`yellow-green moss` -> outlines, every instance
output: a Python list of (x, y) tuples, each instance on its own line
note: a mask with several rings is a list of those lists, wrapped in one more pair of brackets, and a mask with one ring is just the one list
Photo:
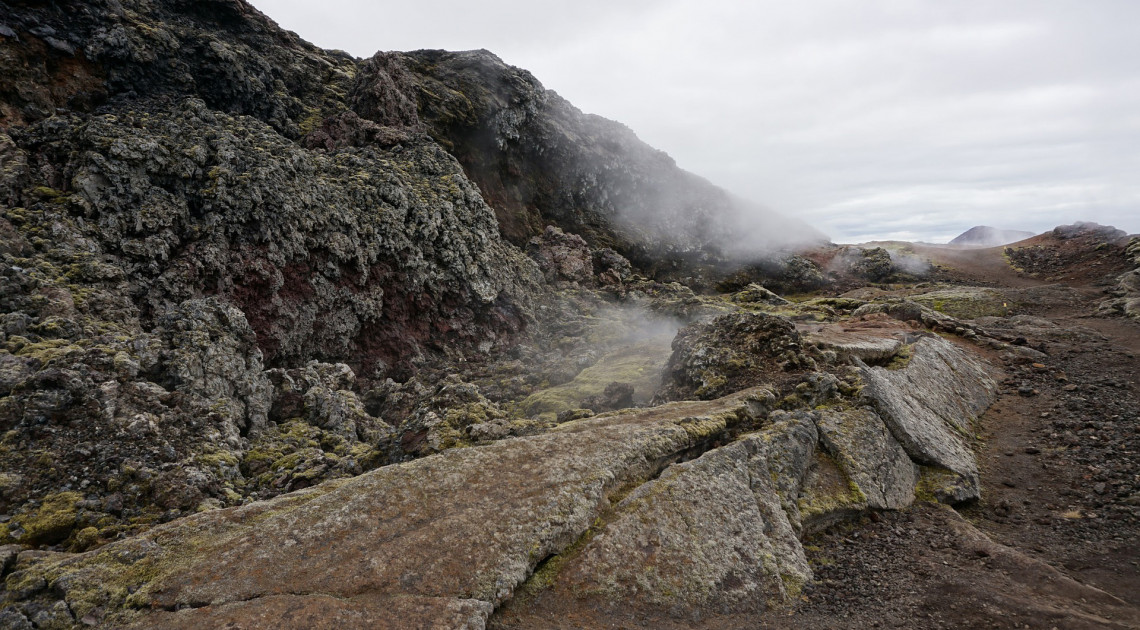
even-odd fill
[(37, 186), (30, 191), (33, 195), (47, 201), (53, 201), (65, 195), (63, 192), (46, 186)]
[(964, 287), (965, 288), (949, 289), (912, 296), (910, 299), (945, 314), (962, 319), (974, 319), (985, 316), (1008, 316), (1012, 310), (1007, 299), (995, 290)]
[(959, 476), (953, 472), (939, 467), (929, 466), (921, 466), (919, 479), (915, 489), (915, 497), (917, 501), (940, 503), (939, 492), (954, 487), (959, 482)]
[(805, 487), (802, 495), (797, 501), (797, 505), (804, 520), (828, 515), (832, 513), (866, 508), (867, 497), (842, 468), (829, 454), (817, 450), (816, 455), (817, 469), (810, 487)]
[(908, 366), (914, 355), (913, 350), (913, 344), (908, 344), (901, 347), (898, 351), (884, 367), (888, 370), (899, 370), (904, 369)]
[(33, 545), (49, 545), (63, 541), (69, 536), (75, 525), (78, 512), (77, 503), (83, 497), (77, 492), (62, 492), (45, 497), (40, 507), (36, 512), (15, 517), (13, 520), (25, 533), (18, 538), (21, 543)]
[(87, 527), (75, 533), (71, 546), (72, 551), (80, 552), (88, 549), (96, 545), (99, 540), (99, 528), (93, 527)]
[(661, 371), (669, 355), (669, 346), (653, 342), (641, 343), (606, 356), (594, 365), (584, 369), (570, 382), (534, 393), (522, 402), (522, 408), (527, 415), (536, 415), (546, 413), (557, 413), (568, 410), (581, 408), (583, 399), (602, 394), (607, 386), (614, 382), (624, 382), (632, 384), (637, 392), (650, 392), (660, 383)]

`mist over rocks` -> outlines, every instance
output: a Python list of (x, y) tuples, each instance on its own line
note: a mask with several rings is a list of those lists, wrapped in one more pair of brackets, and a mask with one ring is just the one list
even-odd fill
[(1032, 237), (1034, 233), (1026, 231), (994, 228), (989, 226), (975, 226), (951, 240), (948, 244), (953, 245), (984, 247), (991, 247), (1009, 244)]
[[(1128, 361), (1107, 348), (1112, 385), (1056, 368), (1098, 337), (1043, 317), (1094, 317), (1089, 288), (1105, 291), (1096, 322), (1111, 334), (1135, 313), (1137, 244), (1101, 226), (1068, 226), (1007, 250), (926, 249), (917, 244), (834, 245), (807, 226), (738, 199), (689, 173), (617, 122), (586, 114), (488, 51), (383, 52), (365, 60), (308, 45), (241, 0), (94, 0), (70, 3), (8, 2), (0, 22), (0, 374), (0, 627), (545, 627), (560, 618), (596, 628), (627, 614), (631, 627), (737, 627), (798, 620), (830, 588), (816, 550), (871, 524), (932, 509), (991, 510), (993, 452), (1006, 394), (1024, 406), (1082, 389), (1065, 403), (1082, 414), (1090, 398), (1116, 405), (1097, 418), (1113, 449), (1130, 449)], [(1106, 541), (1133, 533), (1129, 468), (1102, 474)], [(1051, 610), (1070, 611), (1098, 598), (1091, 588), (1050, 601)], [(1071, 447), (1090, 434), (1065, 420), (1056, 439)], [(903, 626), (919, 618), (919, 607), (893, 619)], [(1097, 465), (1114, 465), (1090, 437)], [(980, 523), (962, 536), (988, 541)]]
[(733, 196), (694, 175), (681, 170), (669, 156), (641, 142), (625, 125), (584, 113), (553, 92), (545, 89), (530, 73), (507, 65), (489, 51), (418, 51), (407, 53), (385, 53), (377, 57), (405, 68), (419, 103), (420, 115), (432, 137), (457, 157), (497, 214), (504, 237), (520, 246), (550, 223), (581, 236), (594, 247), (610, 247), (651, 273), (678, 267), (693, 269), (764, 257), (771, 253), (826, 242), (826, 237), (809, 226)]

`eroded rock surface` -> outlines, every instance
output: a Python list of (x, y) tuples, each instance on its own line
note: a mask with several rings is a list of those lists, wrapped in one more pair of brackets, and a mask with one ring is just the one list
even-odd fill
[(759, 312), (739, 312), (720, 316), (708, 323), (695, 324), (680, 331), (673, 343), (673, 353), (666, 368), (665, 378), (656, 396), (660, 400), (677, 400), (689, 398), (712, 399), (746, 387), (754, 386), (771, 379), (780, 372), (805, 369), (815, 366), (794, 325), (788, 319)]
[[(790, 458), (792, 453), (763, 448), (773, 436), (765, 434), (745, 438), (686, 463), (671, 467), (659, 478), (640, 487), (615, 508), (620, 515), (586, 545), (579, 558), (564, 565), (560, 588), (630, 606), (653, 606), (665, 609), (708, 609), (722, 611), (755, 611), (790, 602), (811, 576), (794, 528), (781, 504), (779, 492), (772, 479), (767, 458)], [(801, 473), (807, 470), (807, 460), (799, 459)]]
[[(609, 495), (623, 485), (656, 475), (668, 463), (699, 453), (734, 426), (753, 420), (762, 407), (756, 393), (746, 392), (710, 403), (679, 403), (638, 413), (624, 412), (566, 424), (543, 435), (504, 441), (482, 448), (459, 449), (243, 507), (200, 514), (154, 529), (143, 535), (88, 554), (22, 565), (8, 578), (9, 593), (22, 584), (53, 585), (79, 618), (99, 608), (119, 623), (137, 615), (136, 609), (197, 608), (194, 612), (150, 614), (137, 627), (165, 627), (168, 619), (214, 619), (219, 606), (269, 597), (320, 595), (333, 596), (312, 605), (347, 607), (338, 616), (359, 613), (354, 597), (365, 594), (383, 597), (411, 596), (447, 600), (423, 608), (420, 624), (446, 623), (471, 598), (496, 605), (507, 599), (540, 560), (565, 548), (588, 529)], [(280, 609), (268, 602), (256, 605), (258, 611)], [(390, 628), (410, 621), (390, 618)], [(474, 612), (490, 610), (476, 605)]]
[(903, 370), (896, 370), (874, 367), (862, 369), (862, 375), (866, 383), (866, 392), (892, 433), (913, 460), (919, 464), (938, 467), (953, 474), (938, 483), (937, 493), (955, 502), (979, 497), (979, 483), (977, 465), (969, 445), (973, 430), (973, 422), (993, 401), (998, 386), (977, 362), (953, 345), (937, 337), (926, 337), (915, 343), (913, 357)]
[(819, 412), (817, 424), (822, 445), (865, 496), (869, 508), (878, 510), (899, 509), (912, 503), (919, 470), (879, 416), (871, 408), (861, 407), (852, 409), (826, 409)]

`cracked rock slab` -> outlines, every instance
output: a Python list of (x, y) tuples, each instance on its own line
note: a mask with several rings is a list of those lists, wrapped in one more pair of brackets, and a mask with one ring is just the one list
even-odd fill
[(873, 362), (887, 360), (897, 355), (902, 348), (909, 331), (908, 327), (898, 321), (881, 314), (875, 313), (862, 318), (836, 323), (798, 323), (797, 327), (804, 335), (805, 341), (821, 349), (834, 351), (841, 357)]
[(934, 492), (941, 500), (959, 502), (978, 498), (980, 491), (977, 463), (968, 442), (974, 420), (994, 401), (998, 387), (979, 361), (939, 336), (923, 337), (915, 343), (912, 358), (905, 368), (896, 370), (873, 367), (860, 369), (865, 385), (864, 395), (871, 400), (894, 437), (915, 463), (951, 471), (955, 478)]
[[(566, 563), (558, 589), (617, 602), (622, 606), (647, 606), (663, 610), (696, 608), (732, 612), (760, 610), (792, 600), (812, 574), (769, 470), (767, 459), (774, 454), (772, 445), (777, 434), (795, 429), (784, 424), (707, 453), (695, 460), (672, 466), (657, 479), (643, 485), (620, 503), (617, 518), (587, 544), (580, 556)], [(778, 453), (783, 457), (796, 458), (795, 453)]]
[(875, 510), (900, 509), (913, 503), (919, 469), (892, 435), (878, 414), (866, 407), (843, 410), (824, 410), (819, 413), (817, 422), (822, 446), (865, 495), (868, 507)]
[[(207, 625), (220, 614), (239, 615), (243, 610), (287, 628), (310, 627), (284, 614), (294, 602), (302, 609), (341, 610), (335, 614), (366, 618), (371, 608), (355, 598), (421, 597), (443, 600), (441, 614), (448, 614), (461, 600), (478, 600), (494, 607), (511, 596), (540, 560), (565, 548), (585, 532), (616, 488), (653, 477), (670, 463), (701, 453), (732, 427), (754, 416), (766, 391), (749, 390), (717, 401), (671, 404), (647, 410), (617, 412), (565, 424), (545, 434), (502, 441), (483, 447), (458, 449), (250, 505), (201, 513), (86, 554), (48, 560), (21, 572), (20, 581), (42, 576), (79, 617), (101, 607), (114, 623), (131, 620), (133, 608), (173, 611)], [(165, 627), (164, 614), (141, 618), (137, 627)], [(288, 596), (306, 599), (248, 602)], [(312, 599), (317, 593), (336, 599)]]

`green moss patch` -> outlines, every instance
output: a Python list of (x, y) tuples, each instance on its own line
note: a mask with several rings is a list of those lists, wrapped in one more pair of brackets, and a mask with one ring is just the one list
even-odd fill
[(595, 364), (581, 371), (573, 380), (568, 383), (536, 392), (524, 400), (521, 406), (526, 415), (552, 414), (582, 408), (585, 398), (601, 395), (609, 384), (616, 382), (630, 383), (634, 386), (635, 400), (646, 401), (660, 383), (661, 374), (670, 353), (670, 348), (656, 339), (632, 345), (605, 356)]
[(16, 517), (12, 520), (25, 532), (18, 538), (21, 543), (32, 545), (50, 545), (60, 543), (69, 537), (76, 523), (78, 512), (77, 504), (83, 497), (77, 492), (62, 492), (46, 496), (39, 508), (33, 513)]
[(1006, 317), (1012, 313), (1014, 305), (998, 291), (990, 289), (969, 287), (960, 287), (911, 296), (909, 299), (944, 314), (961, 319), (974, 319), (986, 316)]

